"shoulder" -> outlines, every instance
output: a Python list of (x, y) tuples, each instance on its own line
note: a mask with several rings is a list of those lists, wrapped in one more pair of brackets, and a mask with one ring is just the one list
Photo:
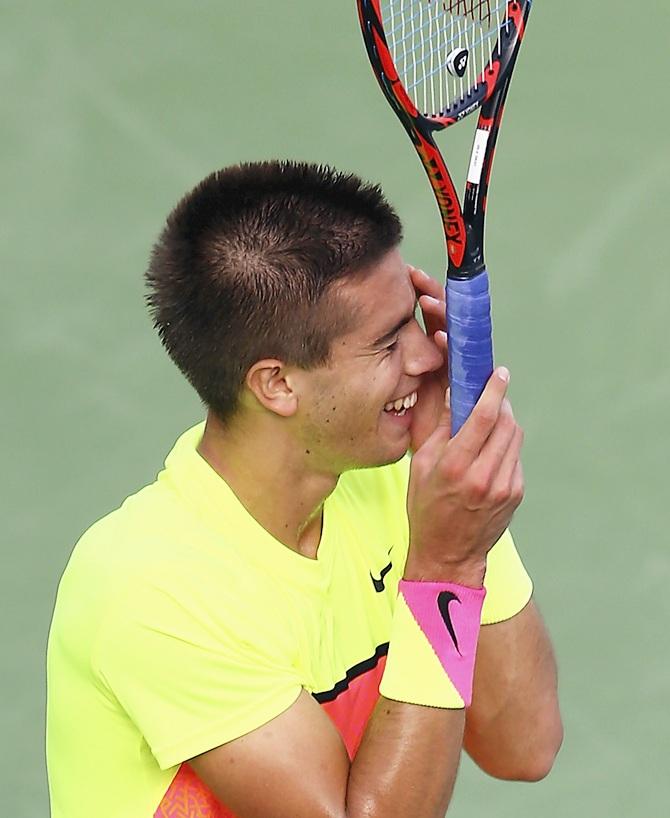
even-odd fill
[(63, 576), (63, 582), (79, 579), (83, 582), (110, 585), (143, 573), (152, 571), (161, 562), (175, 557), (175, 550), (183, 540), (183, 533), (192, 527), (193, 520), (186, 510), (173, 500), (160, 483), (153, 483), (127, 498), (121, 506), (98, 520), (85, 531), (75, 546)]
[(123, 504), (90, 526), (75, 545), (59, 585), (52, 625), (52, 636), (80, 651), (90, 651), (102, 632), (114, 629), (125, 635), (130, 630), (170, 628), (186, 637), (190, 628), (204, 625), (213, 612), (235, 608), (238, 625), (243, 623), (247, 590), (259, 586), (259, 580), (250, 576), (249, 565), (241, 566), (234, 531), (227, 538), (216, 531), (172, 489), (171, 484), (160, 476), (157, 480), (126, 499)]

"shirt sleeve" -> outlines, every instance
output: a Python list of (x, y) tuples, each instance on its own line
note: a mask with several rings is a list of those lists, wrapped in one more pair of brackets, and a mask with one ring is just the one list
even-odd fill
[(533, 585), (517, 551), (510, 532), (506, 530), (488, 554), (484, 585), (487, 591), (482, 612), (482, 625), (497, 623), (511, 618), (524, 608), (532, 595)]
[(223, 594), (217, 605), (216, 619), (208, 608), (199, 608), (196, 600), (184, 600), (159, 584), (144, 583), (141, 587), (133, 587), (109, 612), (99, 634), (93, 658), (96, 672), (107, 694), (114, 697), (141, 733), (162, 769), (167, 769), (208, 750), (234, 739), (268, 722), (291, 706), (302, 690), (298, 674), (284, 646), (273, 638), (274, 630), (260, 627), (251, 605), (241, 606), (239, 598), (229, 599)]

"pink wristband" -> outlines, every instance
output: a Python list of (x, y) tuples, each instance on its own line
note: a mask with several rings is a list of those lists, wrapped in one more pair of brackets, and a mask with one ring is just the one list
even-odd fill
[(467, 707), (471, 704), (475, 657), (480, 626), (482, 608), (486, 592), (485, 588), (473, 588), (449, 582), (432, 582), (400, 580), (399, 591), (413, 617), (434, 651), (447, 675)]

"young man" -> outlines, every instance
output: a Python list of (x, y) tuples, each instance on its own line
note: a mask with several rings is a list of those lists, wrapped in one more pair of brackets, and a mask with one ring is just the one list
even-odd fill
[[(441, 818), (448, 807), (462, 747), (488, 774), (534, 781), (549, 772), (561, 740), (553, 653), (531, 596), (531, 584), (506, 529), (524, 491), (519, 455), (523, 438), (506, 397), (508, 372), (498, 368), (463, 430), (450, 439), (441, 288), (400, 256), (401, 226), (379, 189), (322, 167), (274, 162), (229, 168), (209, 176), (176, 206), (155, 248), (148, 273), (149, 303), (164, 346), (207, 406), (207, 421), (181, 436), (156, 481), (91, 528), (77, 544), (60, 585), (49, 643), (48, 759), (53, 818)], [(414, 318), (417, 300), (424, 313), (427, 335)]]

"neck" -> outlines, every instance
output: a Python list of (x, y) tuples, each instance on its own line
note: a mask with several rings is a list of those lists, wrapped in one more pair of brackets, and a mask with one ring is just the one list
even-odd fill
[(238, 420), (224, 427), (210, 412), (198, 452), (226, 482), (247, 510), (263, 528), (287, 547), (309, 558), (315, 558), (321, 535), (324, 502), (337, 485), (338, 475), (316, 470), (306, 460), (306, 452), (280, 423), (271, 419), (251, 424)]

